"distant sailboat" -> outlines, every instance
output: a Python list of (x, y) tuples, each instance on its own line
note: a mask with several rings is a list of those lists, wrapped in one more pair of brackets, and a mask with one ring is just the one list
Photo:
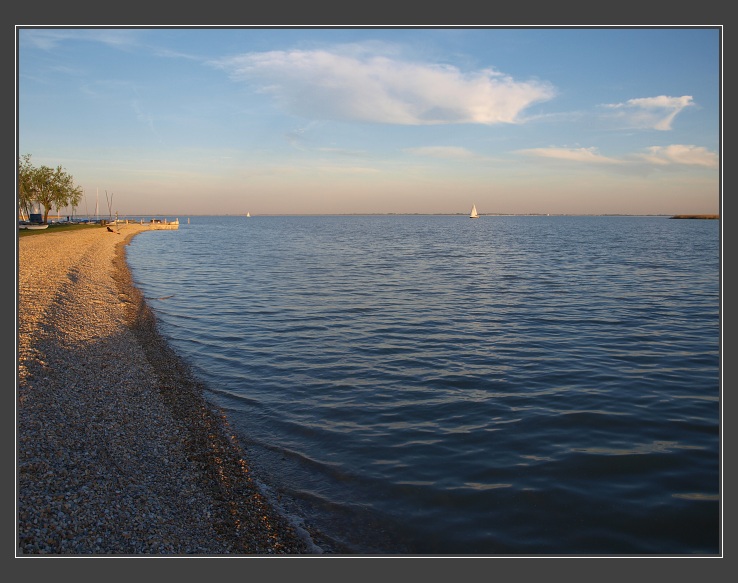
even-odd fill
[(246, 216), (247, 217), (251, 217), (250, 212), (247, 211)]
[(479, 218), (479, 217), (475, 204), (473, 204), (469, 217), (473, 219)]

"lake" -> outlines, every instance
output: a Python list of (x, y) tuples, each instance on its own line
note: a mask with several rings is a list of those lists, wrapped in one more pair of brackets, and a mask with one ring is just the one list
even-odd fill
[(223, 408), (266, 495), (311, 536), (315, 552), (367, 555), (692, 555), (720, 553), (720, 324), (720, 225), (718, 220), (673, 220), (666, 217), (512, 216), (348, 216), (180, 217), (180, 230), (144, 232), (133, 238), (126, 252), (134, 279), (156, 314), (160, 332), (207, 386), (206, 398)]

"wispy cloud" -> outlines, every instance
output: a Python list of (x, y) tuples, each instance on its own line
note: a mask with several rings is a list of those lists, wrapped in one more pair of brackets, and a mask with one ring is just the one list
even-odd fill
[(551, 147), (547, 148), (538, 148), (519, 150), (518, 153), (532, 156), (584, 163), (597, 164), (621, 164), (624, 162), (618, 159), (604, 156), (598, 153), (597, 149), (592, 147), (588, 148), (568, 148)]
[(316, 170), (323, 173), (336, 174), (360, 175), (369, 174), (378, 174), (380, 170), (370, 167), (350, 166), (330, 165), (317, 165)]
[(408, 148), (403, 151), (416, 155), (447, 159), (463, 159), (476, 158), (479, 156), (471, 151), (463, 147), (445, 146), (429, 146), (425, 147)]
[(663, 96), (631, 99), (623, 103), (607, 104), (601, 106), (608, 110), (609, 115), (627, 127), (633, 128), (652, 129), (664, 131), (671, 130), (674, 119), (685, 108), (695, 105), (691, 96), (671, 97)]
[(19, 41), (27, 43), (36, 48), (47, 50), (54, 50), (62, 43), (70, 40), (96, 42), (105, 44), (112, 47), (121, 48), (126, 48), (138, 45), (138, 34), (132, 29), (108, 29), (104, 28), (98, 29), (35, 28), (22, 28), (19, 32)]
[(212, 61), (212, 65), (226, 71), (235, 80), (253, 83), (260, 91), (273, 95), (277, 102), (291, 113), (315, 119), (347, 120), (404, 125), (521, 123), (521, 113), (533, 104), (554, 98), (555, 90), (550, 84), (538, 81), (520, 81), (491, 69), (463, 72), (453, 66), (405, 61), (392, 57), (337, 51), (322, 50), (299, 50), (250, 53)]
[(367, 157), (367, 151), (358, 150), (354, 150), (342, 148), (324, 147), (319, 147), (316, 151), (323, 153), (341, 156), (346, 157)]
[(645, 152), (639, 152), (620, 158), (610, 157), (601, 155), (596, 148), (564, 148), (556, 147), (519, 150), (519, 154), (544, 158), (555, 159), (574, 163), (603, 165), (632, 166), (637, 166), (642, 169), (644, 163), (653, 166), (663, 167), (668, 166), (700, 166), (710, 168), (718, 168), (719, 158), (717, 154), (699, 146), (675, 144), (667, 146), (654, 146), (647, 148)]
[(118, 100), (123, 96), (127, 97), (135, 93), (133, 86), (130, 82), (122, 80), (110, 79), (98, 79), (83, 83), (79, 87), (79, 91), (86, 97), (93, 99)]
[(650, 163), (657, 165), (689, 165), (702, 166), (710, 168), (717, 168), (719, 164), (719, 158), (717, 154), (706, 149), (707, 148), (690, 145), (673, 144), (665, 147), (659, 146), (654, 146), (647, 149), (647, 153), (637, 155), (642, 159)]
[(152, 132), (156, 133), (154, 125), (154, 120), (153, 116), (149, 113), (145, 111), (140, 100), (138, 99), (131, 99), (130, 105), (135, 115), (138, 120), (146, 125)]
[(303, 143), (305, 134), (317, 124), (315, 122), (311, 122), (305, 126), (297, 128), (286, 133), (285, 138), (290, 144), (290, 145), (299, 150), (304, 150), (305, 148)]

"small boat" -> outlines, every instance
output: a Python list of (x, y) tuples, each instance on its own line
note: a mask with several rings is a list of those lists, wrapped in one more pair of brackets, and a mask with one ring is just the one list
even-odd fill
[(37, 223), (23, 222), (19, 222), (18, 227), (20, 229), (39, 230), (48, 228), (48, 223)]
[(249, 217), (251, 217), (250, 212), (247, 212), (246, 215), (247, 219)]
[(479, 218), (479, 217), (475, 204), (473, 204), (469, 217), (473, 219)]

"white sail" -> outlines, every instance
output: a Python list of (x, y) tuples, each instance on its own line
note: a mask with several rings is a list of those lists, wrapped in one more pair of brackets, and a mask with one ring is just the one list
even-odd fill
[(479, 217), (475, 204), (473, 204), (470, 214), (470, 218), (477, 218)]

